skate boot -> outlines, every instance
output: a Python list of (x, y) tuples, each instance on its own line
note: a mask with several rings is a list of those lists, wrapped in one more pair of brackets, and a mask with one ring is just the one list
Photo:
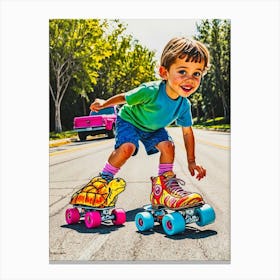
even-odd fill
[(108, 186), (109, 192), (104, 204), (104, 207), (114, 207), (116, 203), (118, 195), (125, 190), (126, 184), (126, 182), (121, 178), (113, 178), (108, 184)]
[(152, 183), (152, 191), (150, 196), (150, 200), (153, 208), (166, 207), (172, 209), (179, 209), (191, 207), (204, 203), (202, 198), (200, 194), (188, 192), (183, 189), (180, 185), (185, 185), (185, 182), (183, 180), (176, 178), (175, 174), (171, 171), (167, 171), (162, 175), (155, 177), (151, 177)]
[(71, 199), (70, 204), (77, 205), (94, 207), (99, 208), (110, 207), (114, 207), (117, 199), (117, 195), (123, 191), (124, 191), (126, 184), (124, 180), (120, 178), (113, 179), (109, 182), (100, 176), (98, 176), (91, 179), (89, 183), (88, 183), (82, 188), (78, 191), (72, 195)]

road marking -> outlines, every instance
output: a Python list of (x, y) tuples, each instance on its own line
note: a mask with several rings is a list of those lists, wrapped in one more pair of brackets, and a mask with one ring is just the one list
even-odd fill
[(103, 245), (105, 243), (109, 236), (109, 234), (107, 235), (101, 235), (97, 237), (93, 240), (92, 239), (91, 244), (84, 249), (83, 250), (82, 254), (79, 256), (78, 260), (90, 260), (92, 256), (94, 256), (96, 252), (98, 252)]
[[(230, 150), (230, 147), (228, 146), (226, 146), (218, 144), (208, 141), (203, 140), (198, 138), (195, 138), (195, 142), (211, 146), (216, 147), (220, 149), (226, 150)], [(178, 132), (173, 130), (173, 133), (177, 134), (178, 137), (179, 135), (179, 133)]]
[[(230, 147), (229, 146), (225, 146), (221, 145), (211, 142), (199, 139), (195, 139), (195, 142), (198, 143), (204, 144), (210, 146), (211, 146), (221, 149), (226, 150), (230, 150)], [(182, 148), (184, 148), (184, 144), (180, 142), (176, 141), (174, 142), (178, 143)]]
[(196, 142), (204, 144), (211, 146), (212, 146), (222, 149), (226, 150), (230, 150), (230, 147), (229, 146), (225, 146), (211, 142), (200, 139), (196, 139)]
[(74, 151), (85, 150), (83, 149), (88, 149), (94, 146), (99, 146), (104, 144), (104, 141), (106, 141), (106, 143), (111, 140), (105, 140), (100, 142), (89, 144), (87, 144), (83, 146), (71, 148), (66, 150), (58, 151), (53, 152), (48, 155), (52, 156), (59, 155), (72, 152)]

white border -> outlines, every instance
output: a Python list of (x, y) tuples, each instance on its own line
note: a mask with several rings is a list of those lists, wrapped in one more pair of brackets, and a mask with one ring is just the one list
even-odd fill
[[(192, 279), (279, 279), (279, 137), (279, 1), (273, 1), (106, 1), (8, 1), (1, 1), (1, 174), (1, 260), (0, 279), (97, 279), (169, 279), (174, 277)], [(48, 149), (48, 68), (48, 18), (78, 18), (230, 18), (232, 25), (232, 169), (231, 177), (232, 201), (232, 262), (228, 265), (96, 265), (49, 265), (48, 260)], [(10, 207), (18, 204), (23, 207)]]

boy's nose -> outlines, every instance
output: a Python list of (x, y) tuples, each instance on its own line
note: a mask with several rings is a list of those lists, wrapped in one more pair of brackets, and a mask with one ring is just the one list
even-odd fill
[(184, 78), (185, 83), (186, 81), (190, 81), (193, 82), (194, 80), (193, 76), (191, 75), (186, 74), (186, 76)]
[(184, 78), (185, 79), (192, 79), (193, 77), (191, 74), (187, 73), (185, 73)]

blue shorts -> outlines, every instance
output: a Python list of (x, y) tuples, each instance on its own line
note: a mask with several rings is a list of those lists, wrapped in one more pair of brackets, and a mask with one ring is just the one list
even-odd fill
[(133, 155), (136, 155), (139, 149), (139, 140), (142, 142), (148, 155), (154, 154), (160, 151), (156, 147), (160, 142), (165, 141), (172, 141), (172, 139), (169, 135), (165, 128), (161, 128), (155, 131), (151, 132), (147, 132), (143, 131), (136, 127), (132, 124), (124, 120), (119, 116), (117, 117), (116, 126), (115, 149), (116, 149), (125, 143), (132, 143), (137, 147)]

